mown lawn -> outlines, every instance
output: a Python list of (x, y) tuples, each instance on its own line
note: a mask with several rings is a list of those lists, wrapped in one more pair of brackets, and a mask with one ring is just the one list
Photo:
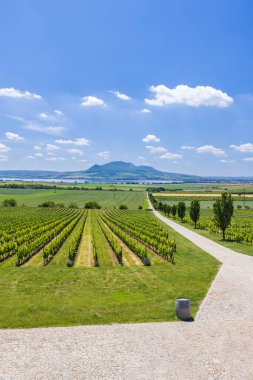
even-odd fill
[(0, 264), (0, 328), (22, 328), (45, 326), (67, 326), (76, 325), (121, 323), (159, 321), (171, 321), (175, 320), (174, 304), (177, 297), (189, 297), (191, 301), (193, 316), (196, 312), (218, 270), (219, 262), (195, 246), (176, 232), (170, 230), (177, 242), (176, 266), (167, 263), (154, 265), (150, 267), (136, 266), (127, 267), (81, 268), (76, 267), (68, 268), (64, 265), (52, 265), (53, 261), (46, 267), (32, 267), (26, 266), (17, 268), (13, 265)]

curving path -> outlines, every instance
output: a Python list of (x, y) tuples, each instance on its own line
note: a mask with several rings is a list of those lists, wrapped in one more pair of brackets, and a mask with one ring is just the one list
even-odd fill
[(103, 326), (92, 326), (20, 330), (0, 330), (0, 380), (44, 380), (123, 379), (136, 380), (140, 379), (199, 380), (253, 380), (253, 258), (230, 250), (215, 243), (154, 212), (156, 216), (204, 250), (217, 258), (223, 264), (199, 311), (195, 323), (153, 323)]
[[(253, 257), (249, 256), (233, 251), (214, 242), (202, 236), (163, 216), (157, 211), (153, 211), (158, 218), (199, 247), (219, 260), (222, 264), (221, 268), (218, 273), (203, 302), (196, 317), (197, 321), (205, 321), (209, 320), (213, 321), (236, 320), (253, 320)], [(150, 209), (152, 207), (149, 201)]]

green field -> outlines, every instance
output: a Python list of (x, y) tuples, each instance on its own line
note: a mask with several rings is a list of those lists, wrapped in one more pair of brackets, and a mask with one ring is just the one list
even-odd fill
[(85, 203), (89, 201), (96, 201), (103, 207), (111, 207), (118, 206), (121, 204), (125, 204), (132, 209), (137, 209), (140, 205), (143, 206), (145, 196), (145, 192), (125, 191), (119, 191), (83, 190), (44, 190), (22, 189), (6, 189), (0, 188), (0, 203), (5, 199), (10, 198), (14, 198), (17, 202), (19, 206), (23, 205), (30, 206), (37, 206), (45, 201), (53, 201), (56, 203), (63, 203), (67, 206), (72, 202), (77, 203), (79, 207), (84, 207)]
[(176, 320), (174, 306), (177, 297), (190, 297), (193, 315), (195, 315), (219, 267), (219, 263), (213, 258), (176, 233), (171, 230), (171, 234), (176, 238), (177, 246), (176, 265), (166, 264), (158, 264), (150, 267), (138, 266), (86, 268), (76, 267), (69, 268), (64, 265), (53, 265), (54, 261), (46, 267), (25, 266), (17, 268), (13, 265), (0, 264), (0, 301), (2, 305), (0, 315), (0, 328), (23, 328), (43, 326), (68, 326), (73, 325), (119, 323), (162, 321)]
[[(191, 301), (193, 317), (196, 312), (218, 270), (219, 263), (213, 258), (168, 227), (157, 220), (152, 213), (145, 211), (120, 211), (112, 209), (96, 211), (57, 208), (45, 209), (33, 207), (21, 207), (11, 208), (3, 207), (0, 219), (2, 231), (0, 249), (3, 256), (3, 245), (5, 240), (7, 250), (0, 265), (0, 301), (2, 305), (0, 315), (0, 328), (13, 328), (47, 326), (64, 326), (90, 324), (121, 323), (175, 320), (174, 304), (177, 297), (189, 297)], [(149, 248), (144, 246), (145, 227), (149, 226), (147, 234), (156, 231), (154, 236), (169, 236), (169, 241), (176, 240), (177, 250), (174, 256), (175, 265), (157, 253), (156, 242), (151, 238)], [(49, 259), (44, 262), (44, 248), (39, 248), (34, 255), (29, 249), (32, 245), (40, 247), (43, 236), (48, 236), (45, 248), (50, 252)], [(77, 243), (77, 249), (73, 267), (66, 267), (70, 251)], [(24, 245), (28, 260), (20, 260), (21, 266), (15, 266), (19, 252)], [(152, 266), (145, 266), (141, 259), (143, 252), (148, 255)], [(119, 249), (123, 254), (123, 266), (118, 261), (116, 253)], [(94, 267), (94, 247), (98, 258), (99, 267)], [(56, 251), (49, 248), (59, 240), (60, 242)], [(142, 231), (141, 240), (137, 240), (139, 227)], [(7, 244), (15, 239), (14, 249)], [(124, 226), (124, 221), (133, 227), (132, 234), (130, 227)], [(132, 192), (125, 192), (132, 201)], [(131, 240), (133, 245), (128, 245), (128, 241), (124, 237)], [(26, 239), (30, 239), (31, 243), (26, 244)], [(77, 240), (80, 232), (81, 240)], [(62, 241), (61, 237), (67, 236)], [(107, 238), (103, 230), (108, 234)], [(97, 193), (103, 194), (102, 190)]]

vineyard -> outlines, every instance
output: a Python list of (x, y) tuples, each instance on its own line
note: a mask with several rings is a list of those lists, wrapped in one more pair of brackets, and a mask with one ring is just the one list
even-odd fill
[(74, 266), (93, 267), (121, 265), (119, 266), (139, 265), (150, 266), (154, 264), (175, 263), (176, 249), (176, 241), (155, 217), (152, 213), (146, 211), (120, 210), (115, 209), (101, 210), (93, 210), (75, 209), (56, 207), (47, 209), (39, 208), (2, 209), (0, 219), (0, 261), (18, 266), (46, 266), (53, 262), (70, 267)]
[[(0, 299), (1, 306), (0, 328), (51, 326), (64, 326), (73, 325), (175, 320), (174, 305), (176, 298), (182, 295), (191, 298), (193, 315), (196, 312), (217, 271), (219, 264), (215, 259), (160, 222), (153, 213), (145, 210), (120, 210), (116, 208), (103, 208), (99, 210), (91, 210), (57, 207), (1, 207), (0, 220)], [(125, 201), (133, 199), (133, 194), (129, 191), (129, 198)]]
[[(243, 207), (243, 203), (238, 208), (238, 204), (234, 201), (235, 208), (231, 223), (226, 232), (226, 242), (221, 244), (225, 244), (233, 249), (239, 250), (240, 252), (252, 255), (253, 253), (252, 249), (253, 243), (253, 210), (248, 206), (249, 202), (246, 202), (246, 208)], [(200, 204), (201, 209), (200, 218), (197, 224), (197, 232), (204, 233), (206, 232), (207, 236), (216, 240), (221, 240), (222, 236), (222, 231), (214, 224), (212, 208), (214, 201), (208, 198), (205, 200), (201, 199)], [(198, 198), (194, 197), (188, 197), (188, 204), (186, 201), (185, 203), (187, 207), (184, 222), (189, 227), (193, 228), (194, 224), (191, 219), (189, 213), (190, 201)], [(175, 198), (169, 202), (167, 201), (163, 201), (162, 197), (155, 197), (157, 201), (170, 206), (174, 204), (177, 205), (178, 201), (181, 201), (181, 197)], [(177, 214), (174, 218), (179, 220)], [(173, 215), (167, 215), (171, 217)]]

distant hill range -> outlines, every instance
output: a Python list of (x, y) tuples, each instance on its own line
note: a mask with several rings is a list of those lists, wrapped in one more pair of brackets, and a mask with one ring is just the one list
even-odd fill
[(253, 182), (253, 177), (204, 177), (192, 175), (176, 173), (169, 173), (157, 170), (149, 166), (137, 166), (133, 164), (120, 161), (116, 161), (100, 165), (94, 165), (88, 169), (83, 171), (69, 172), (46, 171), (28, 170), (8, 170), (0, 171), (0, 178), (4, 178), (8, 179), (13, 178), (24, 180), (34, 179), (41, 180), (45, 179), (66, 180), (84, 180), (94, 182), (134, 181), (153, 181), (157, 182), (161, 181), (176, 182), (205, 182), (209, 181), (213, 182), (217, 182), (225, 181), (230, 182), (234, 181), (243, 182)]

